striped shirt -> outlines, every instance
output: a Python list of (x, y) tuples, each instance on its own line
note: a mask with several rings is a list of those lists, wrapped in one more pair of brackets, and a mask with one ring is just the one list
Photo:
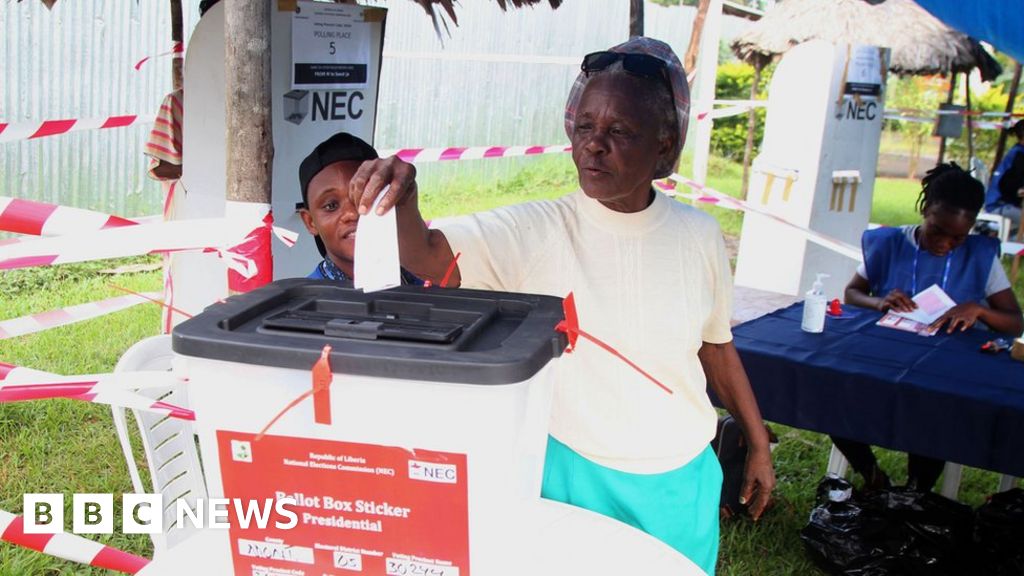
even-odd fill
[(177, 165), (182, 165), (182, 139), (183, 93), (180, 89), (171, 92), (165, 96), (158, 113), (144, 150), (144, 154), (150, 157), (149, 173), (151, 177), (159, 179), (152, 171), (161, 161)]

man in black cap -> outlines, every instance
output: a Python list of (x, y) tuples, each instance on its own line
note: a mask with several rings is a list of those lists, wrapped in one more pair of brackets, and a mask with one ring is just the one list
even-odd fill
[[(364, 141), (346, 132), (339, 132), (318, 145), (300, 164), (299, 175), (302, 203), (298, 206), (300, 215), (307, 230), (313, 235), (320, 255), (324, 258), (308, 277), (315, 279), (351, 281), (353, 276), (356, 231), (359, 214), (349, 198), (349, 181), (364, 161), (379, 158), (376, 150)], [(402, 268), (401, 273), (403, 284), (423, 284), (419, 279)]]

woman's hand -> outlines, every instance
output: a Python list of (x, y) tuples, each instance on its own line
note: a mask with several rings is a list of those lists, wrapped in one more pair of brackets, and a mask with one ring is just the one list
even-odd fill
[[(364, 161), (349, 182), (349, 197), (361, 216), (368, 214), (379, 197), (376, 213), (380, 216), (395, 207), (398, 232), (399, 255), (402, 266), (423, 280), (439, 282), (447, 276), (447, 271), (454, 258), (451, 247), (441, 231), (428, 229), (419, 211), (417, 197), (416, 168), (412, 165), (394, 156), (389, 158)], [(456, 265), (449, 277), (448, 287), (458, 287), (461, 282), (461, 272)]]
[(752, 446), (748, 453), (745, 469), (744, 480), (740, 493), (740, 504), (749, 504), (748, 511), (754, 521), (758, 520), (769, 504), (771, 499), (771, 494), (776, 484), (775, 475), (769, 448), (754, 449)]
[(981, 305), (975, 302), (969, 302), (956, 305), (945, 313), (930, 326), (931, 329), (937, 331), (944, 324), (948, 322), (947, 333), (953, 333), (959, 325), (961, 331), (965, 331), (976, 323), (985, 310)]
[(878, 310), (884, 312), (891, 310), (898, 312), (910, 312), (917, 308), (917, 304), (905, 293), (901, 290), (897, 288), (892, 290), (883, 298), (878, 302)]
[(415, 167), (395, 156), (387, 158), (364, 161), (350, 181), (349, 188), (350, 197), (361, 215), (367, 215), (382, 191), (386, 190), (376, 210), (378, 215), (385, 213), (393, 207), (403, 205), (415, 196), (417, 192)]

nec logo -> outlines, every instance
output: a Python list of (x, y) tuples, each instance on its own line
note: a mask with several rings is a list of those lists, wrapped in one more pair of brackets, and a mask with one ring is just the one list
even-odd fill
[(305, 90), (292, 90), (284, 95), (283, 109), (285, 120), (297, 125), (301, 124), (312, 113), (311, 118), (312, 122), (327, 120), (332, 121), (352, 119), (357, 120), (362, 117), (365, 111), (364, 104), (365, 97), (362, 91), (324, 91), (312, 92)]
[(409, 478), (419, 480), (432, 482), (453, 484), (457, 483), (457, 469), (455, 465), (409, 460)]

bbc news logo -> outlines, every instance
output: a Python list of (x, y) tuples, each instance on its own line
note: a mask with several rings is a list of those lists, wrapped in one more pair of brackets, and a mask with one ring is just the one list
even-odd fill
[[(248, 529), (251, 525), (264, 530), (272, 523), (275, 528), (285, 530), (293, 528), (298, 524), (298, 516), (290, 507), (297, 505), (292, 497), (277, 499), (233, 499), (221, 498), (197, 499), (194, 507), (182, 499), (175, 500), (174, 526), (181, 528), (191, 525), (196, 528), (228, 529), (233, 527)], [(166, 531), (163, 496), (158, 494), (122, 494), (120, 532), (127, 534), (157, 534)], [(72, 501), (72, 532), (76, 534), (113, 534), (115, 518), (114, 495), (109, 493), (73, 494)], [(24, 494), (23, 499), (24, 532), (28, 534), (55, 534), (65, 531), (64, 494)], [(234, 514), (233, 524), (229, 519), (232, 510)]]

